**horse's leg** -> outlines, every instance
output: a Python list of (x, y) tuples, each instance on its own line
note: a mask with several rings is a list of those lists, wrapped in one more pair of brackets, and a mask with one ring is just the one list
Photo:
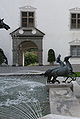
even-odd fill
[(60, 83), (60, 81), (59, 80), (54, 80), (57, 82), (58, 82), (59, 85)]
[(74, 72), (71, 73), (75, 75), (75, 77), (69, 77), (73, 80), (67, 82), (70, 83), (71, 81), (75, 81), (77, 76), (78, 75)]
[(76, 79), (76, 77), (69, 77), (73, 80), (67, 82), (70, 83), (71, 81), (75, 81)]
[(66, 83), (66, 81), (67, 81), (69, 77), (67, 77), (66, 80), (62, 81), (62, 83)]
[(52, 76), (48, 76), (47, 83), (48, 83), (52, 82), (53, 78)]
[(51, 82), (54, 83), (56, 82), (56, 78), (54, 76)]
[(69, 77), (72, 79), (71, 81), (68, 81), (69, 84), (70, 82), (73, 81), (73, 77)]
[(48, 83), (50, 83), (51, 79), (50, 75), (49, 77), (48, 75), (47, 82)]
[(52, 83), (58, 82), (60, 85), (60, 81), (55, 79), (58, 77), (54, 77), (52, 81)]

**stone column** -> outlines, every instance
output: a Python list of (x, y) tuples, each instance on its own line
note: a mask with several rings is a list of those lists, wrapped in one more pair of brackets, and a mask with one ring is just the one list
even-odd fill
[(38, 54), (39, 60), (39, 65), (42, 66), (43, 65), (42, 60), (42, 50), (40, 50), (42, 49), (38, 50)]
[(14, 49), (13, 52), (13, 66), (17, 66), (18, 64), (18, 53), (16, 49)]
[(19, 50), (18, 53), (18, 64), (19, 66), (23, 66), (23, 54), (22, 50)]

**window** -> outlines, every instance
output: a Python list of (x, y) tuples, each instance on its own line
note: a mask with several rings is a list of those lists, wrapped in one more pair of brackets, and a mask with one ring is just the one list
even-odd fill
[(21, 17), (22, 21), (21, 19), (21, 26), (24, 27), (34, 27), (35, 23), (34, 25), (34, 12), (21, 12), (22, 19)]
[(80, 46), (78, 45), (74, 45), (72, 46), (71, 47), (71, 56), (74, 57), (80, 57)]
[(80, 13), (71, 13), (71, 29), (80, 29)]

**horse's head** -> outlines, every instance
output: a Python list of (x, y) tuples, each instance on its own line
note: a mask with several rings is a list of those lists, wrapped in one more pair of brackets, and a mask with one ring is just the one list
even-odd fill
[(4, 18), (2, 19), (0, 19), (0, 23), (3, 22)]
[(68, 62), (68, 60), (73, 56), (68, 56), (64, 58), (64, 62)]
[(61, 62), (60, 61), (61, 55), (59, 54), (56, 60), (57, 63)]
[(0, 29), (5, 28), (6, 30), (10, 29), (10, 27), (2, 21), (5, 19), (0, 19)]

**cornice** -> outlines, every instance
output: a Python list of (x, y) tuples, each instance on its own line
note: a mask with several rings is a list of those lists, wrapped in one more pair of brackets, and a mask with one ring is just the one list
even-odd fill
[(31, 6), (24, 6), (19, 8), (21, 11), (35, 11), (37, 9)]
[(78, 7), (76, 7), (68, 10), (71, 12), (72, 14), (72, 12), (74, 13), (78, 12), (77, 13), (79, 12), (80, 14), (80, 8)]
[(74, 40), (68, 43), (71, 45), (80, 45), (80, 40), (76, 39), (77, 40)]

